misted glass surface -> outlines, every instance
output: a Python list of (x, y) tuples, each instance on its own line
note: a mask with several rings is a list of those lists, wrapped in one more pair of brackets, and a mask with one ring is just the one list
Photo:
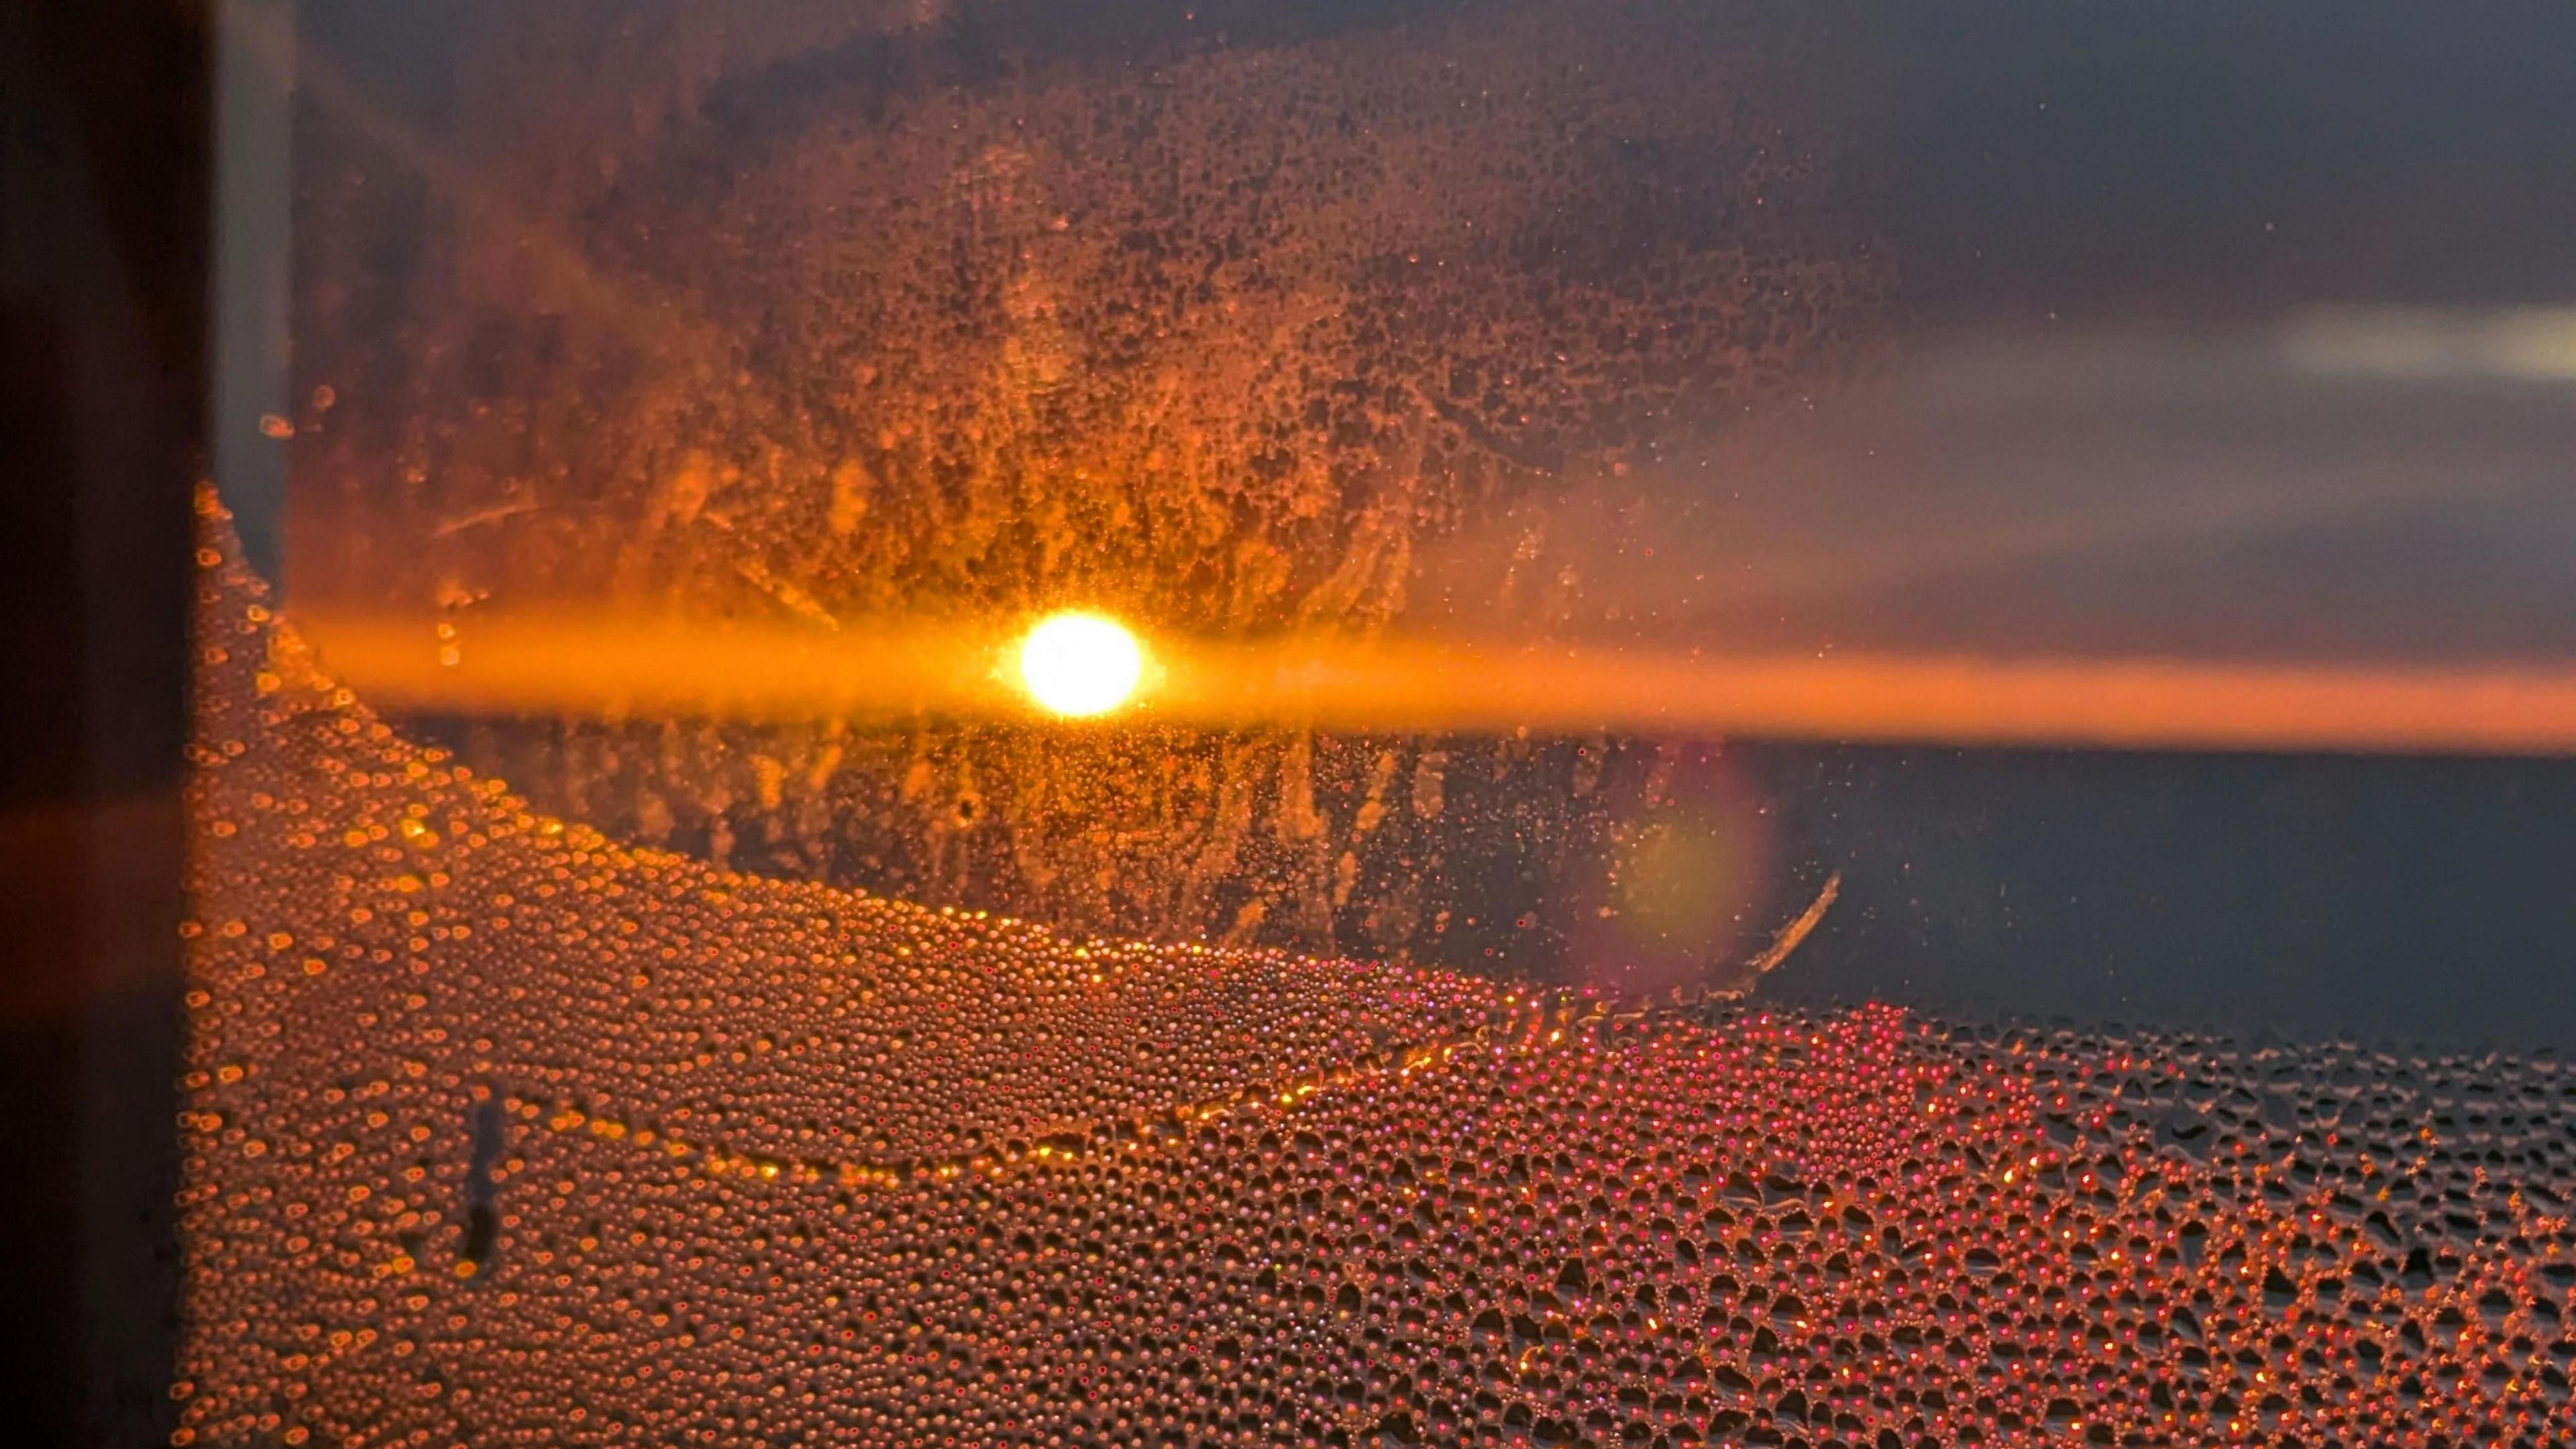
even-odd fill
[(284, 105), (236, 119), (225, 196), (255, 264), (219, 273), (253, 326), (218, 405), (254, 398), (200, 500), (181, 1444), (2533, 1445), (2568, 1442), (2576, 1253), (2576, 490), (2576, 26), (2534, 11), (1700, 3), (1696, 0), (393, 4), (258, 2), (227, 14)]

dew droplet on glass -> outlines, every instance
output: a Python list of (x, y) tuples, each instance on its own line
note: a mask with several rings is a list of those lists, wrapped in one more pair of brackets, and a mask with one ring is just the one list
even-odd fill
[(2576, 1075), (2552, 1059), (2397, 1059), (2345, 1044), (2260, 1048), (2202, 1037), (1958, 1030), (1882, 1005), (1821, 1015), (1722, 1007), (1635, 1012), (1612, 1000), (1383, 963), (1077, 939), (1002, 919), (731, 873), (559, 822), (388, 728), (328, 681), (266, 609), (208, 498), (192, 809), (209, 830), (192, 862), (183, 1218), (188, 1264), (181, 1442), (364, 1444), (751, 1443), (2376, 1444), (2565, 1443), (2576, 1274)]

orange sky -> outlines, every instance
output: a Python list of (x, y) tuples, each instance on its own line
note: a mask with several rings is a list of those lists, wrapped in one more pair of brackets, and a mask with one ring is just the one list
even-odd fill
[[(1136, 704), (1107, 718), (1213, 726), (1291, 724), (1347, 730), (1584, 731), (1973, 745), (2551, 755), (2576, 754), (2576, 669), (2540, 663), (2474, 667), (1845, 653), (1741, 655), (1640, 650), (1494, 649), (1415, 639), (1356, 644), (1313, 641), (1215, 647), (1149, 639), (1152, 668)], [(1009, 678), (1007, 633), (958, 627), (858, 627), (827, 635), (803, 628), (632, 628), (596, 617), (566, 616), (482, 620), (443, 642), (428, 622), (305, 617), (296, 621), (334, 674), (379, 706), (460, 714), (658, 714), (758, 719), (1028, 716), (1032, 710)]]

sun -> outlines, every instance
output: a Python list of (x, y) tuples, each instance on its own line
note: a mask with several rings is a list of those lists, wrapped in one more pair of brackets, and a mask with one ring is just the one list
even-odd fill
[(1144, 673), (1144, 653), (1136, 637), (1117, 621), (1097, 614), (1064, 611), (1040, 620), (1019, 646), (1018, 663), (1022, 684), (1036, 704), (1049, 711), (1067, 717), (1091, 717), (1113, 710), (1130, 698)]

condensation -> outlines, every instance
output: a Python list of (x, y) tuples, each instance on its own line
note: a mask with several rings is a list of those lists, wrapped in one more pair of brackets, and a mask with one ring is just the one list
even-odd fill
[(2172, 1036), (1955, 1028), (1882, 1005), (1813, 1017), (1675, 997), (1651, 1006), (1394, 965), (1205, 947), (1131, 945), (724, 870), (561, 823), (391, 729), (317, 671), (234, 558), (211, 499), (200, 583), (183, 1215), (186, 1311), (181, 1444), (1068, 1444), (2477, 1445), (2566, 1443), (2576, 1242), (2576, 1075), (2555, 1059), (2437, 1058)]
[[(468, 648), (484, 613), (569, 598), (638, 617), (743, 618), (820, 633), (890, 612), (1008, 621), (1061, 606), (1107, 609), (1149, 633), (1225, 640), (1300, 628), (1364, 632), (1409, 612), (1540, 631), (1563, 619), (1582, 581), (1532, 569), (1493, 597), (1413, 598), (1424, 551), (1472, 521), (1543, 539), (1557, 510), (1620, 509), (1646, 467), (1700, 467), (1706, 440), (1752, 411), (1819, 393), (1873, 347), (1893, 262), (1851, 214), (1840, 148), (1795, 70), (1708, 6), (1537, 2), (1363, 10), (1253, 5), (1116, 10), (1095, 35), (1046, 6), (854, 40), (797, 64), (717, 74), (794, 14), (748, 5), (664, 37), (640, 17), (589, 43), (551, 7), (491, 6), (456, 67), (473, 79), (443, 142), (473, 189), (421, 187), (350, 117), (312, 107), (298, 325), (298, 415), (296, 596), (432, 613)], [(559, 814), (746, 869), (1022, 913), (1084, 930), (1459, 957), (1431, 923), (1527, 868), (1541, 885), (1492, 911), (1562, 936), (1584, 883), (1509, 839), (1554, 834), (1579, 861), (1637, 792), (1568, 789), (1580, 743), (1321, 739), (1295, 729), (1073, 733), (974, 726), (755, 728), (656, 719), (448, 730), (441, 738)], [(1451, 758), (1504, 803), (1479, 813), (1407, 787)]]

